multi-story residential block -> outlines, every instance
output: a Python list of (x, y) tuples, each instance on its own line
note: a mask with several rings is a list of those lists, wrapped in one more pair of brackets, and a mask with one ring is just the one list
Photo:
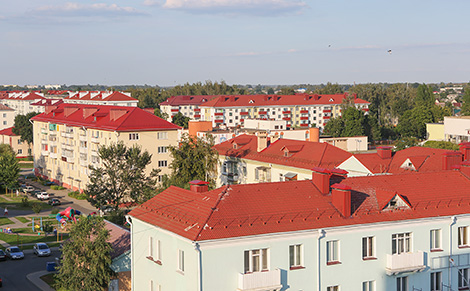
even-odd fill
[(64, 103), (77, 104), (103, 105), (122, 106), (133, 107), (137, 107), (138, 101), (137, 99), (131, 97), (131, 94), (126, 92), (112, 91), (83, 91), (75, 92), (69, 91), (68, 94), (70, 96), (63, 98)]
[(85, 188), (88, 181), (89, 165), (99, 166), (101, 162), (98, 153), (99, 146), (109, 145), (113, 143), (122, 142), (127, 146), (138, 145), (152, 154), (152, 161), (147, 170), (161, 168), (161, 175), (171, 173), (168, 167), (171, 162), (171, 157), (167, 147), (177, 145), (179, 127), (148, 112), (137, 107), (83, 105), (79, 104), (63, 104), (56, 106), (49, 106), (44, 113), (32, 118), (34, 137), (34, 161), (36, 174), (54, 181), (74, 190), (81, 190)]
[(325, 169), (316, 168), (311, 180), (224, 186), (208, 192), (206, 182), (192, 181), (191, 190), (171, 187), (129, 213), (131, 224), (132, 290), (181, 290), (196, 291), (241, 290), (290, 290), (321, 291), (356, 290), (469, 290), (470, 250), (470, 163), (465, 162), (461, 170), (358, 177), (344, 179)]
[(15, 126), (14, 125), (14, 123), (15, 113), (13, 109), (3, 104), (0, 104), (0, 130), (1, 130)]
[(355, 94), (350, 96), (346, 94), (326, 95), (307, 94), (285, 95), (260, 95), (184, 96), (174, 96), (159, 105), (170, 117), (178, 112), (180, 112), (193, 120), (213, 121), (213, 126), (219, 126), (224, 125), (230, 127), (235, 127), (244, 124), (245, 119), (260, 119), (285, 120), (288, 127), (303, 127), (307, 128), (310, 126), (322, 129), (329, 119), (341, 115), (341, 105), (345, 99), (351, 97), (354, 104), (358, 109), (368, 112), (369, 102), (358, 98)]
[(44, 107), (39, 106), (35, 106), (32, 104), (37, 102), (45, 98), (42, 93), (37, 92), (19, 91), (13, 92), (0, 92), (0, 102), (5, 105), (14, 110), (15, 115), (25, 115), (31, 112), (40, 112), (38, 113), (44, 112)]
[(20, 136), (17, 135), (12, 132), (13, 127), (9, 127), (11, 128), (7, 128), (0, 131), (0, 143), (7, 144), (9, 144), (12, 148), (15, 153), (17, 158), (24, 158), (29, 156), (33, 156), (32, 151), (32, 150), (27, 143), (21, 140)]
[(197, 121), (202, 120), (202, 117), (200, 105), (217, 96), (205, 96), (173, 96), (169, 98), (165, 101), (159, 104), (160, 108), (162, 112), (168, 114), (168, 121), (171, 121), (173, 116), (180, 112), (185, 116)]

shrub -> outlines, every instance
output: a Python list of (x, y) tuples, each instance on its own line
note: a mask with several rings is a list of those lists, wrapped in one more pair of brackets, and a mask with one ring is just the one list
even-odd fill
[(21, 202), (23, 207), (28, 207), (29, 205), (29, 198), (27, 196), (23, 196), (21, 199)]
[(52, 211), (51, 209), (51, 214), (55, 214), (59, 213), (59, 209), (55, 207), (53, 207)]
[(87, 196), (83, 193), (78, 192), (80, 191), (73, 191), (68, 193), (68, 196), (74, 198), (78, 200), (86, 200), (87, 198)]
[(42, 207), (41, 203), (34, 203), (32, 206), (33, 213), (34, 211), (37, 214), (39, 214), (42, 209)]
[(47, 221), (45, 222), (44, 223), (43, 228), (44, 232), (48, 233), (52, 232), (54, 227), (53, 226), (51, 221)]

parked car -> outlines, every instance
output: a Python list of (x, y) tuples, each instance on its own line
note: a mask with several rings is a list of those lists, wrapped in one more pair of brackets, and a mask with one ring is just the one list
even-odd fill
[(6, 255), (4, 251), (0, 249), (0, 261), (5, 260), (6, 260)]
[(0, 276), (0, 287), (2, 287), (2, 278)]
[(51, 251), (47, 244), (45, 243), (36, 243), (33, 247), (33, 251), (35, 255), (40, 256), (49, 256), (51, 255)]
[(28, 193), (32, 196), (35, 197), (43, 191), (38, 190), (34, 190), (34, 191)]
[(27, 193), (32, 192), (36, 189), (32, 186), (25, 186), (27, 187), (23, 188), (23, 192)]
[(56, 198), (52, 198), (52, 199), (48, 201), (48, 205), (49, 204), (53, 206), (61, 205), (61, 201), (60, 200)]
[(36, 198), (39, 200), (46, 200), (50, 198), (49, 194), (46, 192), (40, 192), (40, 193), (36, 195)]
[(43, 183), (43, 185), (48, 186), (56, 185), (55, 184), (55, 183), (51, 181), (47, 181)]
[(20, 249), (20, 248), (16, 246), (11, 246), (13, 247), (8, 247), (5, 251), (7, 257), (11, 259), (22, 259), (24, 258), (24, 254)]

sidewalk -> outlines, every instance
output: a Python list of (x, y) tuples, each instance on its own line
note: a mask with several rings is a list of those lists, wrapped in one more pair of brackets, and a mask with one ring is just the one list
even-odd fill
[(48, 274), (52, 272), (44, 271), (39, 271), (37, 272), (31, 273), (26, 276), (28, 280), (38, 287), (40, 289), (44, 291), (53, 291), (56, 289), (51, 288), (48, 284), (43, 281), (40, 277)]

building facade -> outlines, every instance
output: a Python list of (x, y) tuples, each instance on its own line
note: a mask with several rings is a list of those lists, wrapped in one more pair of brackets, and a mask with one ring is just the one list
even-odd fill
[(89, 165), (100, 166), (101, 162), (98, 153), (98, 147), (122, 142), (127, 146), (139, 145), (143, 150), (147, 150), (152, 156), (152, 160), (147, 169), (161, 169), (160, 175), (171, 173), (168, 167), (172, 160), (167, 147), (177, 145), (179, 127), (137, 107), (80, 105), (63, 103), (57, 106), (49, 106), (45, 113), (32, 118), (34, 139), (34, 161), (36, 174), (75, 190), (83, 190), (88, 181)]
[[(185, 190), (171, 187), (131, 212), (132, 260), (132, 278), (133, 290), (265, 290), (337, 291), (342, 290), (469, 290), (470, 251), (469, 178), (470, 164), (466, 163), (460, 171), (456, 171), (347, 178), (339, 184), (331, 184), (327, 170), (316, 168), (312, 180), (225, 186), (211, 191), (204, 189)], [(201, 185), (198, 180), (193, 186)]]
[(36, 92), (25, 92), (21, 91), (19, 92), (4, 92), (0, 93), (0, 102), (5, 105), (14, 110), (14, 115), (25, 115), (31, 112), (36, 112), (40, 113), (44, 112), (44, 107), (38, 106), (34, 106), (33, 103), (37, 103), (45, 98), (42, 93)]
[(17, 158), (25, 158), (29, 156), (33, 156), (32, 151), (32, 150), (27, 143), (21, 140), (20, 136), (17, 135), (12, 132), (13, 127), (9, 127), (11, 128), (7, 128), (0, 131), (0, 143), (7, 144), (9, 144), (12, 148), (15, 153)]
[(14, 125), (14, 123), (15, 113), (13, 109), (3, 104), (0, 104), (0, 130), (1, 130), (13, 127)]
[(63, 99), (64, 103), (75, 104), (105, 105), (118, 106), (137, 107), (138, 101), (137, 99), (131, 97), (131, 94), (126, 92), (112, 91), (80, 91), (76, 92), (68, 91), (68, 96)]

